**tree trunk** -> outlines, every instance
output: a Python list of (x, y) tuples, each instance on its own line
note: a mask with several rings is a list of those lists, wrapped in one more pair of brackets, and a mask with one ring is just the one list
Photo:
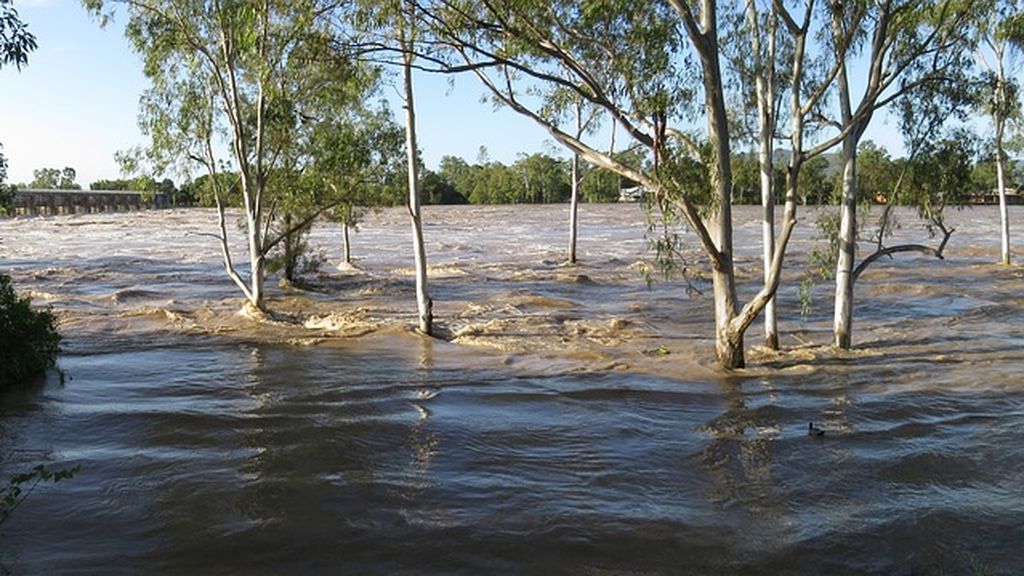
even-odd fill
[(266, 264), (264, 256), (260, 255), (251, 260), (252, 269), (251, 278), (251, 295), (250, 302), (253, 306), (262, 311), (266, 311), (264, 300), (264, 283), (266, 272)]
[[(295, 234), (287, 234), (283, 240), (284, 262), (284, 278), (289, 282), (294, 282), (294, 278), (296, 267), (297, 254), (295, 238)], [(284, 231), (290, 230), (292, 225), (292, 217), (290, 213), (284, 214)]]
[(745, 364), (742, 332), (736, 333), (731, 329), (731, 323), (737, 312), (735, 280), (733, 261), (733, 233), (731, 211), (731, 195), (732, 183), (729, 128), (718, 53), (716, 3), (712, 0), (703, 0), (702, 5), (702, 33), (695, 44), (700, 47), (708, 124), (708, 136), (714, 154), (711, 168), (711, 184), (715, 199), (714, 213), (710, 216), (709, 229), (717, 252), (712, 264), (713, 293), (715, 302), (716, 356), (720, 365), (727, 369), (743, 368)]
[(1001, 222), (1001, 260), (1004, 265), (1011, 265), (1010, 242), (1008, 213), (1005, 182), (1004, 159), (1005, 152), (1003, 151), (1001, 129), (997, 129), (997, 156), (996, 160), (997, 176), (997, 183), (999, 199), (999, 206)]
[[(767, 31), (768, 38), (767, 53), (762, 52), (761, 43), (761, 30), (755, 3), (749, 2), (747, 9), (748, 21), (752, 31), (753, 47), (755, 62), (755, 86), (758, 112), (759, 144), (760, 191), (762, 211), (763, 276), (766, 283), (771, 280), (771, 264), (774, 258), (775, 240), (775, 202), (773, 152), (774, 124), (774, 71), (775, 49), (775, 18), (769, 19)], [(770, 349), (777, 350), (779, 346), (778, 339), (776, 306), (776, 299), (774, 295), (767, 303), (763, 312), (764, 316), (765, 346)]]
[(839, 250), (835, 278), (836, 283), (834, 309), (834, 346), (841, 349), (850, 349), (852, 334), (853, 268), (855, 259), (856, 237), (856, 139), (852, 132), (843, 141), (842, 151), (843, 169), (841, 215), (839, 234)]
[[(574, 153), (571, 162), (571, 188), (570, 211), (570, 229), (568, 253), (568, 260), (570, 264), (576, 264), (577, 260), (576, 248), (577, 244), (578, 216), (578, 208), (580, 179), (580, 153)], [(582, 102), (577, 98), (574, 102), (574, 107), (576, 126), (576, 139), (582, 138), (585, 129), (582, 114)], [(614, 125), (612, 131), (614, 140)]]
[(731, 266), (732, 262), (730, 256), (728, 269), (720, 269), (713, 267), (712, 274), (715, 309), (716, 341), (716, 359), (721, 367), (728, 369), (744, 368), (745, 364), (743, 336), (741, 332), (732, 331), (731, 323), (736, 314), (736, 304), (735, 281)]
[(347, 221), (342, 221), (342, 228), (343, 252), (343, 263), (347, 265), (351, 265), (351, 255), (350, 232), (350, 228)]
[(576, 264), (577, 260), (577, 255), (576, 251), (577, 243), (578, 212), (579, 180), (579, 167), (580, 159), (579, 154), (574, 154), (571, 161), (571, 191), (569, 233), (568, 258), (569, 264)]
[(1009, 225), (1005, 183), (1005, 160), (1004, 141), (1006, 120), (1005, 113), (1007, 102), (1006, 80), (1003, 62), (1003, 51), (1000, 47), (996, 47), (997, 81), (995, 99), (995, 107), (994, 120), (996, 131), (995, 139), (996, 151), (997, 186), (998, 192), (1001, 223), (1001, 260), (1004, 265), (1011, 265)]
[[(418, 328), (423, 334), (432, 335), (432, 303), (427, 290), (427, 280), (426, 257), (421, 224), (421, 208), (418, 183), (417, 154), (414, 99), (412, 77), (412, 51), (411, 30), (403, 30), (403, 73), (406, 125), (406, 142), (409, 196), (409, 210), (413, 235), (418, 319)], [(410, 18), (409, 26), (413, 25)]]
[(262, 232), (260, 228), (260, 218), (257, 212), (251, 206), (248, 210), (248, 237), (250, 261), (250, 283), (249, 302), (260, 311), (265, 311), (264, 296), (264, 283), (266, 272), (266, 262), (262, 247)]
[[(856, 172), (857, 146), (860, 135), (860, 129), (850, 126), (853, 122), (853, 112), (847, 67), (845, 61), (838, 66), (839, 104), (843, 128), (850, 128), (842, 141), (842, 157), (843, 174), (841, 186), (841, 199), (838, 255), (836, 265), (835, 282), (833, 344), (840, 349), (850, 349), (852, 336), (853, 270), (856, 253), (856, 199), (857, 185)], [(834, 37), (842, 38), (842, 29), (839, 13), (832, 12), (832, 27)]]

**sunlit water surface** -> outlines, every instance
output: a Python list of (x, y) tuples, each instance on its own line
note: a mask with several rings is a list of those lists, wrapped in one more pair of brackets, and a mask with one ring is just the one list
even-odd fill
[[(407, 221), (399, 209), (370, 215), (354, 241), (361, 273), (335, 271), (338, 229), (323, 225), (311, 237), (329, 260), (312, 293), (274, 288), (272, 305), (297, 317), (311, 309), (332, 322), (309, 328), (257, 324), (235, 314), (239, 304), (208, 236), (216, 217), (209, 211), (70, 216), (0, 221), (0, 262), (21, 288), (58, 311), (66, 338), (60, 364), (67, 377), (0, 397), (0, 479), (36, 465), (82, 466), (73, 480), (39, 488), (0, 530), (0, 564), (13, 574), (283, 574), (539, 574), (974, 574), (1020, 574), (1024, 541), (1024, 273), (997, 265), (996, 211), (983, 207), (951, 215), (957, 229), (944, 261), (913, 255), (881, 262), (858, 282), (854, 352), (831, 352), (827, 285), (815, 289), (810, 315), (801, 317), (797, 287), (815, 236), (809, 223), (801, 224), (780, 302), (783, 354), (750, 349), (751, 367), (731, 375), (711, 366), (710, 289), (701, 277), (648, 284), (644, 216), (635, 206), (584, 206), (579, 267), (563, 266), (565, 207), (427, 208), (427, 234), (438, 320), (451, 342), (414, 336)], [(739, 209), (737, 250), (747, 295), (756, 289), (759, 228), (754, 210)], [(906, 212), (897, 241), (930, 242)], [(810, 421), (827, 431), (823, 438), (807, 436)], [(747, 344), (759, 341), (755, 324)]]

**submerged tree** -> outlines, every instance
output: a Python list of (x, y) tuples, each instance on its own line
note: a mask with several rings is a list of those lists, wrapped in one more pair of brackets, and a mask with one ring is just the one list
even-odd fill
[[(842, 177), (838, 253), (836, 261), (833, 342), (838, 349), (849, 349), (852, 338), (854, 263), (856, 256), (857, 226), (857, 151), (859, 143), (875, 113), (897, 100), (912, 101), (962, 89), (971, 45), (967, 32), (973, 3), (956, 0), (936, 0), (924, 2), (917, 0), (888, 0), (880, 2), (843, 2), (829, 0), (828, 11), (830, 22), (829, 45), (832, 57), (839, 63), (836, 88), (838, 115), (833, 123), (841, 138)], [(864, 48), (867, 73), (862, 87), (855, 89), (849, 74), (849, 62), (858, 56), (860, 48)]]
[[(283, 147), (294, 141), (281, 136), (296, 128), (307, 92), (295, 92), (296, 86), (309, 87), (295, 78), (304, 74), (311, 54), (325, 45), (325, 4), (319, 0), (198, 2), (194, 0), (83, 0), (83, 4), (106, 21), (111, 5), (123, 6), (128, 15), (126, 34), (144, 60), (144, 72), (153, 84), (143, 97), (139, 123), (152, 140), (145, 156), (159, 170), (187, 162), (206, 170), (220, 217), (218, 236), (227, 273), (254, 308), (264, 310), (267, 253), (294, 230), (284, 230), (275, 237), (270, 229), (274, 214), (268, 203), (273, 192), (268, 187), (273, 171), (282, 169)], [(226, 170), (235, 171), (243, 209), (249, 260), (248, 270), (239, 270), (231, 260), (225, 214), (226, 187), (219, 175)], [(339, 85), (358, 72), (358, 66), (343, 64), (334, 70)], [(218, 157), (223, 145), (230, 149), (230, 160)]]
[[(762, 247), (764, 281), (770, 281), (771, 263), (774, 257), (775, 241), (775, 208), (777, 201), (775, 158), (774, 152), (780, 107), (779, 99), (784, 78), (779, 69), (784, 62), (779, 58), (780, 24), (780, 7), (771, 1), (765, 2), (766, 6), (750, 0), (743, 15), (736, 15), (736, 37), (744, 39), (733, 47), (737, 52), (732, 58), (732, 64), (746, 88), (740, 96), (741, 115), (748, 107), (751, 100), (755, 103), (756, 119), (753, 139), (757, 147), (758, 190), (762, 207)], [(765, 346), (771, 349), (779, 349), (775, 300), (773, 296), (768, 300), (763, 313), (764, 320)]]
[[(442, 0), (420, 3), (420, 17), (454, 58), (443, 62), (438, 51), (434, 61), (447, 71), (464, 70), (475, 74), (496, 100), (545, 127), (557, 141), (590, 163), (644, 186), (662, 210), (687, 222), (709, 261), (714, 294), (716, 356), (721, 366), (733, 369), (744, 365), (743, 334), (775, 293), (795, 215), (788, 210), (765, 282), (755, 296), (742, 307), (738, 305), (733, 261), (731, 135), (719, 41), (719, 5), (712, 0), (692, 4), (678, 0), (638, 8), (628, 3), (599, 2), (579, 4), (575, 2), (491, 1), (480, 3)], [(640, 168), (624, 164), (615, 155), (575, 135), (573, 128), (544, 113), (548, 99), (566, 90), (602, 112), (654, 161)], [(704, 130), (690, 129), (697, 117), (706, 121)]]
[(333, 219), (341, 223), (343, 264), (352, 265), (350, 233), (356, 229), (366, 208), (393, 204), (397, 196), (400, 159), (404, 158), (404, 129), (392, 119), (389, 111), (360, 108), (345, 116), (318, 120), (312, 135), (311, 144), (316, 149), (307, 172), (324, 190), (334, 207), (331, 213)]
[(1020, 85), (1013, 75), (1014, 55), (1024, 47), (1024, 3), (1014, 0), (989, 0), (984, 4), (985, 10), (979, 12), (976, 27), (979, 42), (978, 59), (984, 69), (982, 81), (981, 107), (992, 119), (994, 131), (993, 143), (996, 172), (996, 186), (999, 202), (1001, 242), (1001, 262), (1006, 265), (1011, 264), (1010, 229), (1006, 193), (1006, 145), (1009, 122), (1021, 119)]

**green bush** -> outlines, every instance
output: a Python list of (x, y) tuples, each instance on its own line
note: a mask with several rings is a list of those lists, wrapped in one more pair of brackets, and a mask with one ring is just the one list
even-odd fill
[(10, 277), (0, 273), (0, 350), (4, 351), (0, 359), (0, 390), (24, 383), (30, 379), (41, 375), (55, 364), (61, 338), (55, 327), (55, 318), (49, 310), (36, 310), (32, 308), (29, 298), (19, 298), (11, 284)]

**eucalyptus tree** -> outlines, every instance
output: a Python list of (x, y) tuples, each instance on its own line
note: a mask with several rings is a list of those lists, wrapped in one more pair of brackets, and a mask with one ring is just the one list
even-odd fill
[[(834, 89), (839, 111), (833, 123), (841, 140), (842, 176), (838, 255), (836, 262), (833, 343), (837, 348), (846, 349), (851, 346), (854, 269), (857, 234), (857, 147), (876, 111), (898, 100), (914, 103), (947, 91), (954, 92), (963, 87), (971, 50), (968, 25), (976, 7), (970, 0), (914, 0), (850, 1), (828, 0), (829, 31), (827, 42), (831, 55), (839, 65)], [(862, 57), (867, 71), (862, 84), (855, 88), (850, 76), (849, 62)]]
[(417, 22), (415, 16), (415, 6), (411, 0), (399, 0), (400, 4), (397, 24), (398, 40), (402, 55), (403, 98), (405, 115), (407, 167), (408, 171), (408, 204), (413, 240), (417, 307), (418, 313), (418, 329), (423, 333), (429, 335), (433, 333), (433, 323), (432, 300), (428, 294), (426, 256), (422, 228), (422, 215), (420, 195), (419, 172), (414, 93), (413, 86), (413, 64), (415, 57), (414, 47), (417, 40)]
[(1017, 0), (989, 0), (983, 4), (985, 10), (979, 11), (976, 26), (978, 44), (977, 59), (984, 69), (982, 108), (992, 119), (994, 134), (993, 142), (995, 155), (996, 183), (999, 201), (1001, 241), (1001, 262), (1007, 265), (1011, 264), (1010, 229), (1006, 193), (1006, 149), (1007, 129), (1010, 121), (1021, 118), (1020, 85), (1013, 75), (1017, 67), (1014, 57), (1024, 46), (1024, 3)]
[(412, 0), (361, 0), (354, 3), (358, 7), (356, 19), (350, 18), (344, 8), (340, 10), (342, 16), (335, 19), (338, 44), (361, 60), (395, 66), (401, 71), (401, 97), (403, 105), (406, 136), (406, 162), (407, 208), (412, 232), (417, 308), (417, 327), (422, 334), (433, 334), (432, 300), (428, 292), (426, 252), (423, 235), (420, 181), (416, 127), (415, 95), (413, 81), (413, 70), (418, 68), (416, 44), (424, 41), (426, 31), (422, 29), (415, 16), (416, 6)]
[[(570, 208), (569, 231), (567, 254), (568, 263), (573, 264), (577, 263), (578, 209), (580, 193), (580, 186), (583, 175), (580, 170), (581, 158), (579, 152), (573, 152), (570, 165)], [(582, 98), (573, 98), (573, 111), (576, 129), (574, 135), (577, 139), (581, 139), (589, 126), (584, 121)]]
[(387, 109), (354, 108), (349, 115), (317, 122), (309, 143), (314, 149), (309, 174), (318, 182), (335, 206), (331, 216), (341, 224), (343, 256), (342, 260), (345, 265), (352, 265), (350, 233), (359, 223), (363, 211), (368, 207), (390, 204), (395, 194), (398, 163), (404, 153), (404, 129), (395, 123)]
[[(144, 61), (144, 72), (152, 84), (141, 99), (140, 125), (152, 140), (145, 154), (158, 172), (170, 166), (199, 166), (209, 174), (219, 215), (219, 239), (226, 272), (254, 308), (265, 310), (266, 254), (284, 237), (270, 235), (272, 215), (268, 205), (268, 185), (273, 171), (280, 169), (282, 135), (295, 127), (300, 94), (291, 93), (290, 75), (303, 74), (305, 68), (292, 57), (308, 58), (309, 52), (301, 48), (307, 43), (323, 46), (325, 0), (215, 0), (83, 0), (83, 4), (105, 23), (117, 7), (123, 8), (129, 18), (124, 32)], [(232, 261), (225, 216), (224, 187), (220, 173), (235, 171), (242, 199), (249, 261), (248, 271), (238, 269)], [(221, 152), (225, 148), (230, 151), (226, 158)]]
[[(586, 135), (591, 134), (599, 127), (599, 110), (585, 102), (579, 95), (563, 90), (560, 94), (550, 97), (551, 109), (547, 114), (569, 114), (573, 122), (572, 134), (577, 140), (581, 139)], [(573, 151), (569, 166), (570, 203), (569, 220), (569, 231), (567, 251), (567, 260), (569, 264), (577, 264), (578, 213), (582, 182), (585, 175), (581, 167), (582, 159), (580, 153)], [(612, 143), (609, 149), (614, 150), (614, 130), (612, 130)]]
[[(775, 246), (775, 207), (777, 202), (774, 145), (777, 137), (781, 95), (785, 80), (783, 66), (786, 62), (780, 57), (779, 42), (788, 36), (781, 35), (780, 10), (786, 9), (769, 0), (762, 2), (747, 0), (744, 14), (735, 14), (734, 35), (743, 40), (732, 45), (737, 53), (732, 55), (732, 65), (745, 88), (740, 95), (740, 118), (752, 99), (756, 106), (756, 128), (752, 130), (757, 147), (758, 186), (762, 208), (762, 246), (764, 280), (769, 283)], [(765, 346), (771, 349), (779, 349), (775, 298), (771, 297), (765, 306), (764, 313)]]
[[(743, 307), (738, 304), (733, 259), (731, 133), (720, 54), (719, 15), (726, 10), (713, 0), (692, 3), (676, 0), (643, 5), (602, 0), (588, 2), (513, 0), (439, 0), (419, 2), (418, 15), (454, 59), (436, 62), (447, 71), (464, 70), (475, 74), (496, 100), (546, 128), (554, 139), (592, 164), (614, 172), (647, 188), (662, 211), (686, 221), (709, 261), (713, 283), (716, 357), (722, 367), (735, 368), (744, 366), (743, 335), (776, 290), (796, 214), (787, 211), (766, 282)], [(652, 159), (650, 166), (630, 167), (588, 139), (574, 136), (573, 128), (544, 113), (550, 96), (566, 90), (598, 109)]]
[[(280, 122), (278, 130), (271, 131), (269, 141), (279, 157), (282, 169), (273, 173), (282, 177), (274, 180), (275, 200), (285, 200), (274, 204), (283, 216), (277, 224), (285, 247), (284, 254), (300, 256), (305, 248), (302, 238), (309, 230), (314, 220), (325, 213), (341, 221), (344, 240), (343, 251), (345, 262), (352, 262), (348, 231), (358, 221), (358, 206), (378, 204), (385, 170), (389, 168), (398, 154), (401, 142), (399, 129), (383, 105), (374, 109), (372, 99), (382, 85), (379, 67), (349, 61), (346, 53), (334, 45), (335, 38), (326, 26), (320, 36), (313, 36), (293, 50), (289, 62), (297, 68), (281, 78), (281, 92), (289, 98), (278, 114), (282, 118), (292, 118), (292, 123)], [(294, 257), (287, 257), (288, 268), (294, 268)], [(293, 246), (302, 250), (289, 250)]]

